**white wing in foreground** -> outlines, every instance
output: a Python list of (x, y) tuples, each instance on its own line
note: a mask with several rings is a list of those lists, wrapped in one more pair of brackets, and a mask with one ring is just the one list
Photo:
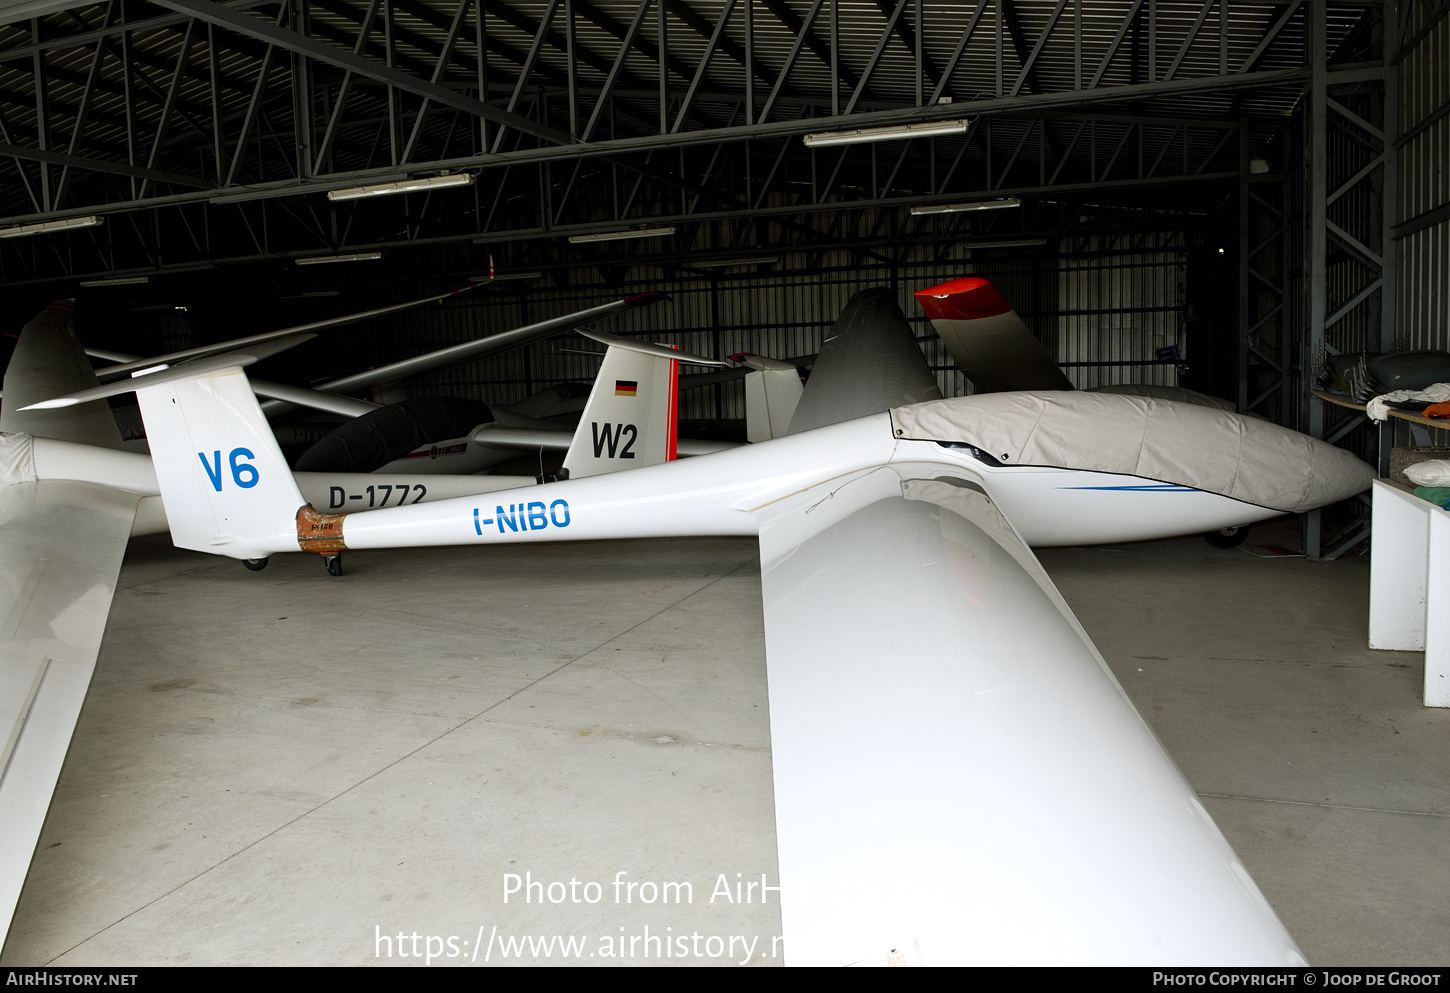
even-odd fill
[(92, 674), (139, 496), (88, 483), (43, 480), (0, 486), (0, 737), (0, 919), (0, 937), (8, 930)]
[(1121, 689), (1043, 571), (975, 480), (943, 465), (903, 464), (804, 492), (763, 523), (761, 541), (775, 790), (784, 928), (790, 964), (886, 963), (959, 964), (1303, 965), (1298, 950), (1190, 788)]

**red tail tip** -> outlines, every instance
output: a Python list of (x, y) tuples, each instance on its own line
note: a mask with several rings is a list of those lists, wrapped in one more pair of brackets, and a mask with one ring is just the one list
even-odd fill
[(926, 289), (916, 291), (914, 295), (930, 319), (969, 320), (992, 317), (1010, 312), (1013, 308), (997, 291), (987, 279), (976, 277), (961, 277)]

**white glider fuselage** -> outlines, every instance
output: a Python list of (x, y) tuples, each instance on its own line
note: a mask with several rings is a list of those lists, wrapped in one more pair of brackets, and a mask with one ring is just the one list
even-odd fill
[[(343, 520), (341, 537), (349, 549), (521, 541), (758, 534), (761, 516), (773, 501), (836, 479), (843, 486), (859, 475), (897, 462), (934, 463), (966, 473), (984, 487), (1028, 545), (1039, 546), (1148, 540), (1270, 519), (1280, 512), (1192, 488), (1129, 476), (1048, 467), (987, 465), (963, 451), (929, 442), (894, 439), (886, 413), (757, 444), (634, 472), (495, 491), (485, 500), (451, 499)], [(531, 504), (558, 509), (541, 517), (526, 518)], [(296, 550), (294, 545), (269, 550), (277, 552)]]
[[(1257, 522), (1278, 516), (1279, 512), (1190, 487), (1129, 476), (1052, 467), (989, 465), (960, 447), (893, 438), (886, 413), (746, 447), (732, 449), (661, 467), (644, 467), (627, 478), (593, 477), (538, 486), (525, 477), (454, 476), (342, 473), (292, 473), (303, 498), (320, 512), (345, 514), (388, 508), (393, 513), (344, 521), (344, 543), (351, 549), (516, 541), (759, 533), (755, 511), (785, 493), (901, 460), (957, 465), (980, 481), (1028, 545), (1035, 547), (1148, 540)], [(153, 498), (142, 503), (132, 534), (149, 534), (167, 530), (155, 473), (150, 456), (40, 438), (34, 439), (37, 477), (99, 483)], [(562, 509), (540, 527), (529, 526), (528, 505), (558, 500), (569, 508), (568, 523), (561, 526)], [(295, 542), (283, 537), (278, 547), (242, 555), (215, 546), (206, 550), (246, 558), (299, 550)]]

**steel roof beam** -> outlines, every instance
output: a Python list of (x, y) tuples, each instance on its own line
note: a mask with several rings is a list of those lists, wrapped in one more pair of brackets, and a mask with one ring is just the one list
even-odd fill
[[(1031, 63), (1036, 59), (1030, 59), (1025, 35), (1018, 16), (1014, 0), (997, 0), (1001, 17), (1007, 29), (1013, 50), (1021, 67), (1020, 78), (1008, 95), (1017, 96), (1024, 82), (1030, 94), (1042, 93), (1042, 88)], [(1059, 0), (1058, 14), (1063, 0)]]
[(211, 0), (152, 0), (158, 5), (184, 13), (288, 50), (395, 87), (474, 116), (484, 118), (557, 145), (569, 144), (571, 140), (568, 135), (517, 115), (502, 111), (488, 104), (445, 87), (379, 64), (315, 39), (221, 6)]
[[(370, 51), (385, 59), (386, 47), (382, 41), (369, 38), (361, 52), (356, 51), (357, 39), (334, 26), (323, 22), (313, 21), (312, 29), (318, 37), (326, 38), (343, 47), (353, 50), (360, 57), (366, 56)], [(310, 0), (312, 5), (349, 21), (361, 28), (366, 19), (365, 13), (352, 4), (337, 0)], [(431, 41), (424, 36), (410, 30), (394, 25), (392, 30), (396, 39), (424, 51), (437, 51)], [(403, 67), (416, 76), (427, 76), (431, 71), (431, 67), (421, 60), (407, 55), (395, 55), (395, 65)], [(506, 52), (498, 52), (508, 57)]]
[[(623, 40), (627, 32), (626, 27), (588, 0), (574, 0), (574, 6), (577, 12), (617, 39)], [(681, 78), (689, 78), (693, 69), (683, 60), (666, 52), (666, 67)], [(635, 46), (647, 59), (657, 62), (659, 58), (659, 46), (642, 35), (635, 40)], [(488, 0), (490, 5), (499, 5), (499, 0)], [(648, 4), (660, 2), (660, 0), (641, 0)]]
[[(20, 176), (33, 209), (38, 213), (42, 210), (42, 206), (27, 172), (17, 160), (14, 164)], [(4, 118), (3, 111), (0, 111), (0, 137), (7, 146), (11, 145), (11, 138), (8, 126)]]
[[(718, 43), (719, 49), (749, 72), (755, 78), (764, 83), (771, 82), (769, 71), (758, 59), (752, 58), (748, 61), (743, 47), (728, 37), (722, 37)], [(708, 38), (713, 33), (710, 23), (687, 4), (678, 0), (663, 0), (670, 11), (702, 37)]]
[(887, 45), (897, 23), (909, 0), (897, 0), (897, 4), (887, 18), (887, 24), (878, 39), (872, 54), (844, 110), (844, 115), (850, 115), (864, 92), (868, 81)]
[[(558, 0), (552, 0), (541, 22), (510, 10), (509, 23), (530, 35), (533, 39), (528, 53), (512, 57), (521, 67), (508, 107), (509, 112), (514, 110), (531, 75), (536, 72), (572, 92), (576, 89), (567, 75), (538, 60), (544, 45), (552, 38), (556, 45), (568, 45), (557, 33), (546, 30), (558, 5)], [(648, 127), (653, 128), (653, 114), (638, 110), (622, 100), (615, 106)], [(619, 75), (641, 89), (649, 87), (650, 83), (621, 70)], [(505, 130), (501, 128), (494, 138), (491, 152), (498, 153), (502, 148)], [(613, 68), (608, 61), (591, 53), (591, 58), (598, 61), (601, 71), (610, 72)], [(497, 0), (485, 3), (485, 9), (493, 10)], [(644, 48), (642, 39), (637, 42)]]
[[(333, 146), (338, 125), (341, 119), (352, 88), (355, 73), (347, 71), (339, 88), (337, 98), (324, 133), (312, 171), (314, 174), (322, 172)], [(361, 55), (367, 46), (373, 23), (379, 10), (381, 0), (370, 0), (367, 12), (360, 27), (358, 37), (353, 50), (355, 55)]]
[[(762, 0), (766, 7), (793, 33), (799, 33), (804, 29), (806, 46), (816, 55), (828, 69), (834, 64), (830, 47), (817, 36), (807, 23), (802, 22), (801, 18), (781, 0)], [(838, 64), (838, 70), (841, 80), (846, 86), (854, 89), (858, 84), (859, 78), (854, 71), (844, 64)]]
[[(921, 40), (918, 36), (916, 30), (907, 19), (903, 18), (897, 21), (896, 33), (909, 52), (918, 53), (921, 58), (918, 74), (934, 81), (940, 81), (942, 74), (929, 53), (922, 47), (918, 47)], [(878, 7), (884, 16), (890, 16), (890, 0), (876, 0)], [(917, 0), (917, 9), (920, 14), (923, 0)]]
[[(568, 86), (567, 75), (548, 64), (536, 61), (531, 64), (529, 54), (493, 37), (484, 40), (485, 51), (499, 56), (521, 67), (532, 66), (526, 75), (536, 74), (553, 86)], [(313, 4), (361, 26), (365, 19), (363, 13), (353, 6), (340, 0), (310, 0)], [(394, 24), (392, 28), (395, 39), (436, 56), (440, 50), (430, 39)], [(355, 47), (357, 40), (329, 25), (313, 21), (313, 29), (318, 35), (327, 37), (340, 44)], [(414, 58), (395, 53), (395, 64), (407, 66), (417, 76), (430, 76), (434, 68)], [(643, 122), (647, 120), (647, 116), (625, 101), (615, 105), (629, 116)], [(469, 83), (476, 88), (477, 66), (467, 67), (470, 76)], [(376, 40), (370, 40), (366, 47), (381, 53), (384, 45)], [(537, 35), (538, 23), (528, 20), (528, 34)], [(339, 129), (355, 126), (356, 122), (339, 121)], [(501, 142), (493, 141), (495, 152), (501, 148)], [(648, 85), (631, 77), (637, 86)], [(485, 2), (484, 9), (492, 9)], [(514, 111), (515, 104), (508, 107)]]
[(948, 88), (951, 76), (954, 72), (990, 0), (979, 0), (949, 61), (945, 70), (941, 75), (926, 104), (935, 105)]
[(581, 142), (588, 142), (592, 135), (606, 107), (621, 74), (628, 54), (634, 48), (646, 14), (654, 0), (640, 0), (636, 13), (620, 43), (617, 55), (596, 101), (595, 106), (580, 137)]
[(1051, 13), (1030, 54), (1022, 59), (1025, 39), (1013, 5), (1007, 0), (1004, 12), (1015, 49), (1022, 60), (1022, 68), (1011, 90), (1011, 95), (1018, 95), (1025, 83), (1030, 83), (1032, 92), (1041, 92), (1041, 86), (1035, 75), (1034, 66), (1056, 24), (1067, 4), (1067, 0), (1059, 0), (1056, 6)]
[[(28, 59), (37, 51), (81, 47), (123, 32), (141, 32), (177, 26), (189, 19), (187, 15), (167, 15), (138, 21), (120, 23), (80, 33), (14, 47), (0, 51), (0, 64)], [(221, 5), (236, 10), (243, 10), (278, 2), (278, 0), (225, 0)]]
[(1144, 0), (1135, 0), (1125, 15), (1113, 40), (1088, 85), (1088, 89), (1096, 89), (1110, 66), (1143, 5)]
[[(460, 34), (467, 21), (467, 16), (473, 0), (460, 0), (442, 48), (437, 57), (430, 82), (434, 84), (440, 83)], [(405, 145), (400, 160), (404, 164), (410, 159), (423, 130), (429, 107), (429, 98), (425, 97), (415, 119), (413, 128)]]
[(758, 116), (759, 123), (767, 120), (792, 69), (795, 65), (802, 47), (808, 39), (812, 23), (825, 0), (815, 0), (796, 33), (794, 41), (785, 61), (780, 70), (765, 103)]
[[(258, 71), (258, 75), (235, 145), (230, 165), (226, 174), (225, 186), (231, 186), (235, 182), (258, 114), (270, 69), (270, 62), (276, 47), (269, 44), (266, 48)], [(277, 16), (279, 21), (284, 14), (280, 8)]]
[(717, 48), (725, 27), (733, 10), (735, 0), (726, 0), (708, 40), (706, 49), (702, 55), (692, 79), (679, 108), (674, 124), (671, 129), (672, 133), (680, 132), (701, 82), (704, 77), (710, 61)]
[[(849, 119), (855, 127), (940, 119), (965, 114), (1030, 114), (1098, 104), (1249, 87), (1301, 83), (1307, 74), (1307, 69), (1287, 69), (1214, 77), (1182, 79), (1080, 91), (984, 99), (934, 107), (855, 114)], [(413, 164), (412, 169), (448, 169), (530, 163), (596, 156), (617, 156), (664, 148), (675, 148), (727, 141), (783, 139), (804, 133), (842, 126), (842, 118), (817, 118), (759, 124), (752, 127), (719, 128), (664, 135), (649, 135), (561, 147), (529, 148), (497, 155), (477, 155)], [(254, 192), (258, 197), (293, 196), (362, 182), (395, 170), (385, 166), (320, 175), (311, 181), (265, 183), (243, 188), (236, 192)], [(208, 199), (216, 193), (201, 192), (155, 197), (148, 201), (132, 199), (59, 212), (56, 217), (82, 213), (111, 213)]]
[[(1279, 35), (1285, 26), (1302, 4), (1303, 0), (1294, 0), (1277, 20), (1267, 29), (1264, 36), (1245, 62), (1241, 71), (1251, 73), (1267, 53), (1270, 45)], [(1327, 0), (1320, 0), (1321, 4)]]
[(1204, 0), (1198, 15), (1186, 38), (1164, 77), (1165, 80), (1171, 80), (1184, 60), (1204, 23), (1211, 8), (1222, 0)]
[[(159, 120), (147, 160), (146, 169), (154, 170), (172, 120), (172, 115), (184, 71), (190, 56), (196, 22), (192, 20), (188, 24), (176, 62), (166, 97), (166, 102)], [(149, 179), (143, 179), (138, 198), (144, 199)]]
[[(263, 47), (259, 44), (253, 44), (250, 40), (232, 35), (230, 48), (240, 54), (249, 55), (254, 58), (259, 58)], [(136, 52), (133, 46), (133, 60), (136, 64), (161, 69), (169, 69), (168, 65), (163, 59), (148, 52)], [(251, 92), (249, 86), (231, 75), (218, 71), (217, 80), (221, 85), (239, 94), (245, 94)], [(211, 83), (210, 72), (189, 64), (183, 69), (187, 78), (199, 82)], [(181, 29), (186, 28), (186, 23), (178, 23), (174, 28)]]
[[(539, 34), (541, 25), (528, 16), (496, 0), (488, 0), (484, 9), (524, 33), (536, 37), (536, 44), (542, 41), (567, 56), (569, 52), (568, 40), (566, 36), (547, 29), (548, 19), (543, 22), (543, 35)], [(575, 53), (579, 60), (602, 73), (608, 73), (611, 69), (611, 63), (596, 52), (576, 47)], [(422, 6), (414, 0), (399, 0), (400, 5), (405, 5), (421, 17), (425, 17)], [(626, 72), (623, 76), (637, 86), (648, 86), (647, 82)], [(433, 23), (439, 19), (437, 13), (430, 10), (426, 19)], [(435, 27), (446, 28), (445, 24), (435, 23)]]
[[(85, 128), (91, 105), (91, 99), (98, 74), (106, 53), (106, 39), (102, 38), (97, 43), (93, 53), (81, 104), (74, 119), (68, 154), (75, 155), (78, 149), (80, 137)], [(63, 167), (56, 194), (56, 206), (62, 206), (70, 177), (70, 167)], [(114, 0), (105, 11), (105, 26), (109, 26), (119, 6)]]
[(126, 164), (93, 159), (76, 155), (10, 144), (0, 144), (0, 156), (21, 160), (40, 162), (65, 168), (119, 175), (195, 188), (214, 189), (214, 184), (204, 179), (150, 168), (133, 167)]

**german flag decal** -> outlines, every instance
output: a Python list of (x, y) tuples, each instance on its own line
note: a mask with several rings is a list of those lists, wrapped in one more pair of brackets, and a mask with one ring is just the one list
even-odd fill
[(617, 380), (615, 388), (615, 396), (637, 397), (637, 381), (631, 381)]

